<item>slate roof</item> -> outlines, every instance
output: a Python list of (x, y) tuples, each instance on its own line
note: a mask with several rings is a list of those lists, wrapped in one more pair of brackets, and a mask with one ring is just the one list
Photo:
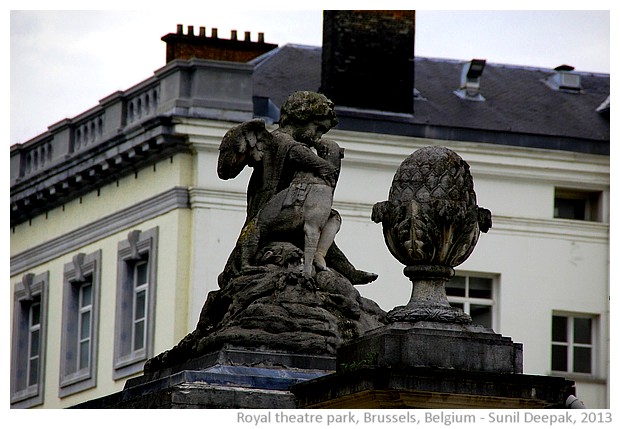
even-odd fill
[[(394, 116), (388, 122), (377, 119), (375, 124), (367, 117), (362, 120), (341, 121), (340, 128), (438, 138), (493, 142), (505, 144), (551, 148), (609, 155), (610, 132), (609, 117), (595, 111), (610, 94), (610, 76), (606, 74), (580, 73), (582, 90), (578, 93), (554, 90), (544, 83), (545, 79), (554, 74), (555, 70), (488, 63), (481, 77), (480, 92), (486, 100), (481, 102), (461, 99), (454, 94), (460, 84), (463, 61), (415, 57), (415, 87), (421, 95), (414, 100), (414, 117)], [(301, 45), (285, 45), (258, 59), (254, 77), (254, 95), (268, 97), (279, 107), (290, 92), (297, 90), (320, 90), (321, 48)]]
[(253, 78), (254, 96), (269, 97), (279, 108), (283, 103), (287, 96), (294, 91), (318, 91), (321, 83), (321, 48), (309, 46), (288, 44), (274, 50), (255, 60), (256, 65)]

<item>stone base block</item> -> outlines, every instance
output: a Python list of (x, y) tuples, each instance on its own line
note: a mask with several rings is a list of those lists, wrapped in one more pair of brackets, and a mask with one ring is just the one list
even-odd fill
[(473, 372), (448, 369), (371, 367), (343, 371), (296, 385), (291, 388), (296, 397), (299, 408), (331, 409), (382, 409), (387, 408), (468, 409), (563, 408), (568, 395), (574, 394), (573, 382), (557, 377), (536, 376), (520, 374), (495, 374), (487, 372)]
[(516, 344), (511, 339), (500, 335), (487, 328), (477, 325), (465, 325), (434, 322), (418, 322), (414, 323), (394, 323), (368, 332), (363, 336), (343, 346), (338, 350), (337, 361), (338, 370), (369, 366), (400, 368), (404, 367), (446, 369), (465, 371), (518, 374), (523, 372), (522, 353), (522, 344)]
[(190, 361), (183, 365), (153, 374), (148, 374), (128, 380), (123, 391), (77, 405), (73, 408), (226, 408), (266, 408), (270, 409), (289, 408), (296, 408), (295, 396), (289, 390), (295, 384), (333, 373), (335, 368), (335, 358), (293, 354), (275, 351), (256, 350), (237, 348), (225, 348), (221, 350)]

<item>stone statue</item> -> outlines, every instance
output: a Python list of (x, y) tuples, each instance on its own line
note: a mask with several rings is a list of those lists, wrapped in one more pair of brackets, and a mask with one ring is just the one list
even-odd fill
[(337, 346), (385, 323), (385, 312), (374, 302), (362, 297), (353, 285), (369, 283), (377, 278), (376, 274), (356, 269), (333, 242), (341, 224), (340, 215), (332, 207), (334, 189), (337, 182), (344, 152), (336, 142), (322, 137), (337, 123), (333, 103), (321, 94), (304, 91), (291, 94), (282, 107), (279, 127), (270, 133), (262, 120), (252, 120), (233, 127), (222, 139), (217, 168), (218, 176), (223, 179), (235, 178), (246, 166), (254, 168), (248, 185), (246, 219), (236, 244), (218, 280), (219, 289), (209, 293), (195, 330), (172, 349), (148, 361), (144, 373), (154, 373), (227, 346), (311, 355), (335, 356)]
[(373, 208), (372, 221), (382, 223), (385, 242), (393, 256), (406, 266), (404, 273), (413, 281), (413, 290), (411, 299), (407, 306), (397, 307), (388, 313), (388, 320), (413, 322), (423, 320), (471, 324), (471, 318), (461, 310), (450, 306), (445, 293), (445, 282), (454, 275), (454, 267), (462, 263), (468, 258), (477, 242), (480, 232), (487, 232), (491, 227), (491, 212), (477, 205), (472, 179), (468, 164), (454, 152), (444, 147), (426, 147), (416, 151), (401, 164), (394, 177), (388, 201), (376, 203)]
[(282, 107), (279, 128), (269, 134), (263, 121), (257, 120), (246, 122), (228, 131), (222, 141), (218, 163), (218, 176), (224, 180), (236, 177), (246, 165), (252, 167), (253, 171), (247, 190), (247, 217), (236, 246), (220, 278), (220, 287), (236, 275), (260, 269), (255, 259), (261, 246), (270, 241), (285, 241), (295, 244), (304, 251), (304, 273), (311, 275), (313, 266), (320, 271), (331, 267), (346, 277), (354, 284), (364, 284), (375, 280), (378, 275), (355, 269), (333, 242), (341, 222), (339, 214), (331, 208), (334, 190), (340, 170), (340, 162), (344, 152), (335, 141), (322, 138), (323, 134), (337, 124), (333, 103), (321, 94), (304, 91), (291, 94)]

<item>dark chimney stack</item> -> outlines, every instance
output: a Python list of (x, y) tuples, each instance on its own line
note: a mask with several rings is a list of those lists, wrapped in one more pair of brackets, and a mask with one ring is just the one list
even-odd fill
[(403, 113), (413, 113), (415, 10), (401, 11), (346, 11), (324, 11), (321, 91), (337, 105), (349, 107)]
[(265, 43), (264, 33), (258, 33), (258, 42), (251, 42), (251, 33), (246, 31), (244, 35), (244, 40), (238, 40), (237, 30), (231, 30), (231, 40), (218, 38), (218, 28), (212, 28), (211, 37), (206, 37), (206, 27), (199, 27), (199, 36), (194, 35), (194, 26), (188, 26), (186, 35), (182, 24), (177, 24), (177, 33), (169, 33), (161, 38), (166, 44), (166, 63), (178, 59), (189, 59), (194, 58), (238, 62), (247, 62), (277, 47), (276, 44)]

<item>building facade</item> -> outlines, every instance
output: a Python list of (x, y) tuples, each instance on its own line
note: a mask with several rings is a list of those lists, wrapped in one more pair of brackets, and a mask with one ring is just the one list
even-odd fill
[[(339, 30), (363, 33), (380, 25), (382, 35), (415, 25), (415, 13), (360, 15), (326, 13), (324, 47), (288, 45), (278, 48), (258, 40), (218, 39), (217, 33), (193, 35), (193, 29), (165, 36), (168, 63), (148, 79), (127, 90), (110, 95), (82, 115), (53, 124), (46, 133), (11, 148), (11, 407), (63, 408), (121, 390), (126, 379), (139, 375), (146, 359), (170, 348), (194, 328), (208, 292), (217, 288), (217, 281), (244, 221), (249, 170), (229, 182), (218, 179), (216, 171), (219, 142), (226, 131), (239, 122), (259, 116), (274, 128), (283, 99), (294, 90), (322, 90), (336, 102), (340, 125), (327, 134), (346, 150), (334, 203), (344, 222), (336, 240), (356, 267), (380, 274), (377, 281), (357, 288), (387, 311), (408, 301), (412, 286), (383, 242), (381, 228), (369, 219), (374, 202), (385, 200), (395, 171), (402, 161), (416, 149), (433, 144), (451, 148), (470, 164), (479, 204), (493, 211), (493, 229), (481, 238), (472, 256), (460, 267), (447, 289), (450, 301), (472, 315), (475, 323), (484, 324), (524, 345), (524, 373), (560, 376), (575, 380), (578, 395), (590, 409), (609, 405), (609, 75), (576, 72), (569, 67), (549, 70), (491, 64), (481, 60), (462, 62), (413, 57), (413, 32), (389, 55), (410, 58), (412, 82), (386, 89), (374, 108), (352, 91), (334, 91), (330, 84), (347, 77), (326, 73), (325, 69), (337, 70), (338, 53), (354, 49), (338, 39)], [(391, 108), (389, 92), (411, 87), (410, 107), (401, 96)], [(370, 59), (380, 39), (369, 37), (363, 40)], [(377, 68), (368, 81), (388, 80), (386, 68)]]

